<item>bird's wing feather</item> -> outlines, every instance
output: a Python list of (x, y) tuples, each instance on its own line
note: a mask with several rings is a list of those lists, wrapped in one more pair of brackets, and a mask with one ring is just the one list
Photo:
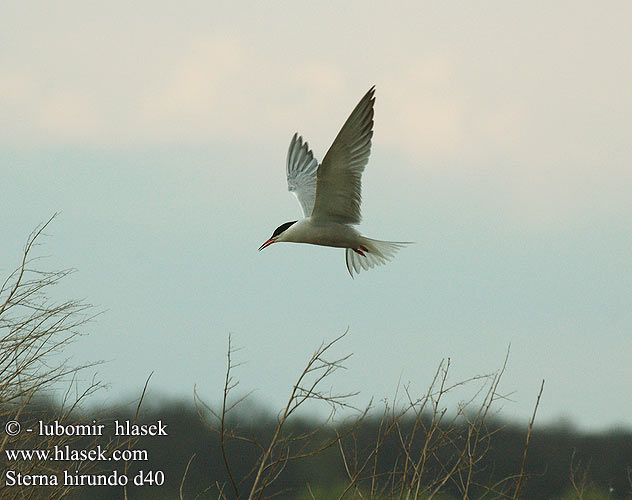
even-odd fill
[(320, 218), (347, 224), (358, 224), (361, 219), (360, 209), (361, 199), (361, 176), (367, 163), (370, 154), (374, 111), (373, 112), (375, 87), (372, 87), (357, 105), (341, 129), (330, 148), (317, 172), (317, 186), (314, 206), (312, 214), (313, 219)]
[(287, 175), (288, 190), (295, 194), (300, 204), (305, 217), (311, 216), (313, 210), (316, 193), (317, 173), (318, 163), (308, 145), (307, 142), (303, 142), (302, 137), (295, 133), (291, 141), (288, 151), (286, 171)]

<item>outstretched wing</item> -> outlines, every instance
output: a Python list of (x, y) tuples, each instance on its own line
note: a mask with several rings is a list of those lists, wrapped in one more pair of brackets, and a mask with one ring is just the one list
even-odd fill
[(316, 196), (312, 215), (313, 219), (320, 218), (347, 224), (358, 224), (361, 219), (360, 209), (361, 199), (361, 176), (368, 161), (370, 153), (374, 113), (373, 108), (375, 87), (372, 87), (354, 109), (335, 139), (317, 172), (317, 183)]
[(316, 190), (318, 163), (308, 145), (302, 138), (295, 133), (291, 141), (288, 152), (286, 169), (287, 173), (288, 190), (295, 194), (302, 208), (304, 217), (310, 217), (312, 213), (316, 194)]

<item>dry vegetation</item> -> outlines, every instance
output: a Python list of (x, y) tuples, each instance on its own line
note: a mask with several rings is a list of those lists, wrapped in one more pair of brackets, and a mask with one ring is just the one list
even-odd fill
[[(9, 421), (19, 421), (24, 429), (34, 422), (33, 418), (41, 401), (50, 396), (51, 390), (67, 387), (56, 407), (58, 411), (54, 418), (62, 424), (72, 418), (84, 398), (99, 388), (99, 383), (93, 379), (79, 389), (76, 376), (90, 365), (68, 366), (67, 361), (60, 361), (60, 354), (80, 333), (80, 329), (95, 316), (91, 305), (78, 300), (56, 301), (50, 298), (50, 290), (71, 273), (71, 269), (59, 271), (44, 271), (38, 267), (39, 259), (32, 256), (39, 239), (54, 217), (29, 234), (20, 264), (6, 277), (0, 288), (0, 421), (4, 424)], [(53, 436), (41, 438), (34, 432), (28, 433), (23, 431), (14, 437), (3, 431), (0, 441), (0, 453), (4, 460), (6, 449), (53, 448), (72, 444), (73, 438), (65, 436)], [(25, 461), (6, 462), (1, 479), (4, 487), (7, 468), (23, 474), (54, 474), (63, 469), (73, 470), (83, 470), (90, 464), (84, 463)], [(2, 493), (2, 499), (21, 498), (62, 498), (68, 489), (61, 485), (56, 487), (5, 487)], [(28, 420), (21, 418), (28, 408)]]
[[(216, 409), (202, 401), (196, 393), (199, 415), (219, 436), (229, 484), (214, 484), (219, 498), (256, 499), (269, 498), (271, 486), (281, 477), (286, 466), (293, 461), (309, 459), (332, 448), (337, 448), (346, 478), (336, 492), (328, 491), (325, 498), (400, 499), (410, 500), (444, 498), (447, 487), (458, 492), (458, 498), (519, 499), (525, 475), (524, 467), (533, 424), (543, 385), (540, 389), (531, 421), (526, 426), (522, 465), (515, 474), (489, 485), (479, 466), (488, 449), (493, 430), (487, 429), (486, 422), (498, 400), (505, 399), (498, 389), (507, 360), (498, 372), (457, 382), (450, 382), (450, 360), (441, 362), (426, 393), (417, 399), (406, 386), (402, 389), (403, 397), (384, 403), (377, 434), (370, 449), (359, 449), (356, 434), (373, 409), (371, 404), (343, 425), (329, 426), (337, 410), (353, 408), (349, 400), (355, 394), (333, 394), (323, 389), (325, 380), (334, 372), (342, 368), (347, 357), (329, 358), (331, 350), (344, 335), (318, 347), (293, 385), (286, 404), (278, 416), (278, 423), (268, 441), (262, 442), (253, 434), (230, 424), (230, 416), (248, 396), (232, 396), (238, 384), (233, 377), (234, 363), (230, 337), (227, 357), (228, 361), (221, 408)], [(288, 430), (290, 419), (299, 408), (312, 399), (330, 406), (330, 417), (322, 426), (303, 433)], [(233, 440), (249, 444), (256, 449), (258, 458), (254, 467), (245, 477), (235, 477), (226, 450)], [(444, 406), (446, 396), (456, 390), (472, 390), (466, 401), (453, 411)], [(397, 458), (386, 475), (379, 466), (384, 447), (397, 445)], [(322, 492), (313, 489), (308, 481), (306, 486), (310, 499), (323, 498)]]

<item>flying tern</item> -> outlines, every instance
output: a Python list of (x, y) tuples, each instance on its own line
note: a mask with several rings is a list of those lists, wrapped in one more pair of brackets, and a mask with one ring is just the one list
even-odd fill
[(339, 132), (320, 165), (302, 137), (295, 133), (290, 143), (286, 166), (288, 188), (297, 198), (301, 206), (304, 218), (284, 223), (275, 229), (271, 237), (260, 246), (260, 251), (274, 243), (291, 242), (346, 248), (346, 265), (351, 277), (362, 269), (367, 270), (390, 260), (399, 249), (409, 243), (374, 240), (361, 235), (353, 226), (360, 222), (361, 186), (361, 176), (369, 159), (373, 129), (375, 87), (372, 87), (359, 102)]

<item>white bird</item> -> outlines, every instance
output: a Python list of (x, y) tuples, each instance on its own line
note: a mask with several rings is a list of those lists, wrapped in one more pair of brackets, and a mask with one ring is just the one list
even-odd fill
[(362, 268), (366, 270), (390, 260), (399, 249), (409, 243), (374, 240), (363, 236), (352, 226), (360, 223), (361, 185), (361, 176), (368, 161), (373, 133), (374, 99), (375, 87), (372, 87), (356, 106), (338, 134), (320, 166), (306, 142), (295, 132), (289, 147), (287, 159), (287, 179), (289, 191), (297, 196), (305, 218), (296, 221), (286, 222), (277, 228), (266, 242), (262, 244), (259, 251), (276, 242), (292, 242), (346, 248), (346, 267), (352, 278), (354, 270), (358, 274)]

